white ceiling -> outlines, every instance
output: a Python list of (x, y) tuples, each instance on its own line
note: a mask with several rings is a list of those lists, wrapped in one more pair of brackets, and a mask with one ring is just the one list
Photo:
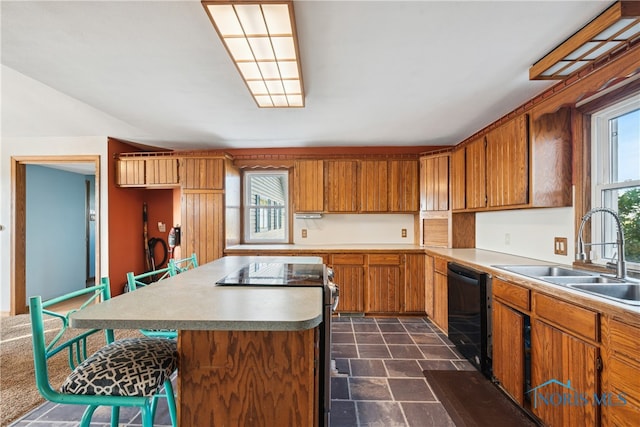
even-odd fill
[[(528, 81), (528, 67), (608, 7), (611, 1), (294, 1), (306, 98), (305, 109), (257, 109), (198, 0), (160, 1), (1, 1), (1, 32), (2, 64), (126, 124), (127, 130), (115, 129), (108, 136), (164, 147), (182, 149), (316, 146), (447, 145), (459, 142), (555, 83)], [(26, 100), (3, 89), (3, 112), (24, 107)], [(46, 117), (29, 123), (29, 128), (13, 131), (43, 136)], [(11, 135), (11, 122), (2, 124)], [(68, 121), (69, 133), (73, 134), (73, 121)], [(62, 136), (58, 124), (55, 136)]]

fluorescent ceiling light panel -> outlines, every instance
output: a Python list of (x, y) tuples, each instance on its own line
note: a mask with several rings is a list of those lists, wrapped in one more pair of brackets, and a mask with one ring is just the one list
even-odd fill
[(246, 0), (209, 0), (202, 3), (219, 36), (258, 106), (264, 108), (304, 107), (304, 88), (299, 60), (298, 45), (294, 19), (293, 2), (272, 0), (256, 1)]
[(618, 1), (596, 18), (533, 65), (529, 70), (530, 80), (558, 80), (563, 79), (596, 61), (624, 47), (640, 41), (640, 1)]

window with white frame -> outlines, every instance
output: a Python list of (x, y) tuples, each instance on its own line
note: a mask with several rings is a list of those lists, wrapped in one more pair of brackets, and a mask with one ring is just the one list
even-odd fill
[(288, 171), (251, 171), (244, 174), (244, 242), (249, 243), (288, 243), (289, 230), (288, 217)]
[[(592, 115), (592, 207), (606, 207), (616, 211), (619, 215), (625, 239), (625, 258), (629, 267), (640, 270), (640, 92), (636, 95)], [(592, 246), (591, 259), (595, 262), (605, 263), (618, 258), (616, 245), (602, 244), (616, 241), (616, 227), (614, 219), (609, 215), (595, 214), (592, 218), (592, 241), (602, 245)]]

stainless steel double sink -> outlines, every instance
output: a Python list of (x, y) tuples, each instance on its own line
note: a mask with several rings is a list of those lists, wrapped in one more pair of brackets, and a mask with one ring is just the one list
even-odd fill
[(640, 306), (640, 282), (632, 279), (623, 280), (595, 273), (560, 266), (538, 265), (494, 265), (494, 267), (540, 280), (586, 292), (602, 297), (610, 299), (627, 304)]

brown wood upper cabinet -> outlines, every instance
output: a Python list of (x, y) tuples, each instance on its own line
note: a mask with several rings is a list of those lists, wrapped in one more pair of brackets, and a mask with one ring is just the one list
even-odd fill
[(121, 187), (154, 187), (159, 188), (176, 187), (180, 184), (179, 177), (179, 158), (166, 156), (140, 155), (141, 156), (124, 157), (118, 158), (116, 162), (116, 184)]
[(294, 166), (295, 212), (322, 212), (324, 209), (324, 164), (323, 160), (297, 160)]
[(524, 114), (510, 120), (488, 133), (486, 139), (486, 181), (487, 207), (501, 207), (513, 205), (523, 205), (528, 202), (529, 166), (528, 116)]
[(449, 153), (442, 154), (422, 157), (420, 160), (420, 166), (421, 170), (420, 177), (420, 211), (445, 211), (449, 210)]
[(419, 187), (418, 160), (389, 160), (389, 212), (417, 212), (419, 208)]
[[(472, 211), (537, 207), (558, 207), (571, 205), (571, 111), (567, 108), (561, 108), (555, 112), (534, 117), (531, 121), (528, 113), (516, 116), (467, 144), (462, 148), (454, 150), (452, 157), (452, 210), (457, 211)], [(465, 191), (460, 190), (464, 181)]]
[(466, 208), (471, 209), (486, 208), (486, 159), (485, 138), (481, 137), (468, 144), (465, 148), (466, 164), (465, 173), (466, 183), (465, 188)]
[(466, 208), (466, 165), (465, 160), (466, 152), (464, 147), (455, 149), (451, 152), (450, 161), (450, 170), (451, 168), (450, 179), (451, 205), (451, 210), (460, 210)]
[(324, 162), (325, 178), (325, 209), (327, 212), (350, 213), (354, 213), (359, 211), (358, 185), (358, 161), (354, 160), (328, 160)]
[(388, 164), (387, 160), (362, 160), (360, 164), (360, 208), (362, 212), (387, 212), (389, 208), (388, 185)]

